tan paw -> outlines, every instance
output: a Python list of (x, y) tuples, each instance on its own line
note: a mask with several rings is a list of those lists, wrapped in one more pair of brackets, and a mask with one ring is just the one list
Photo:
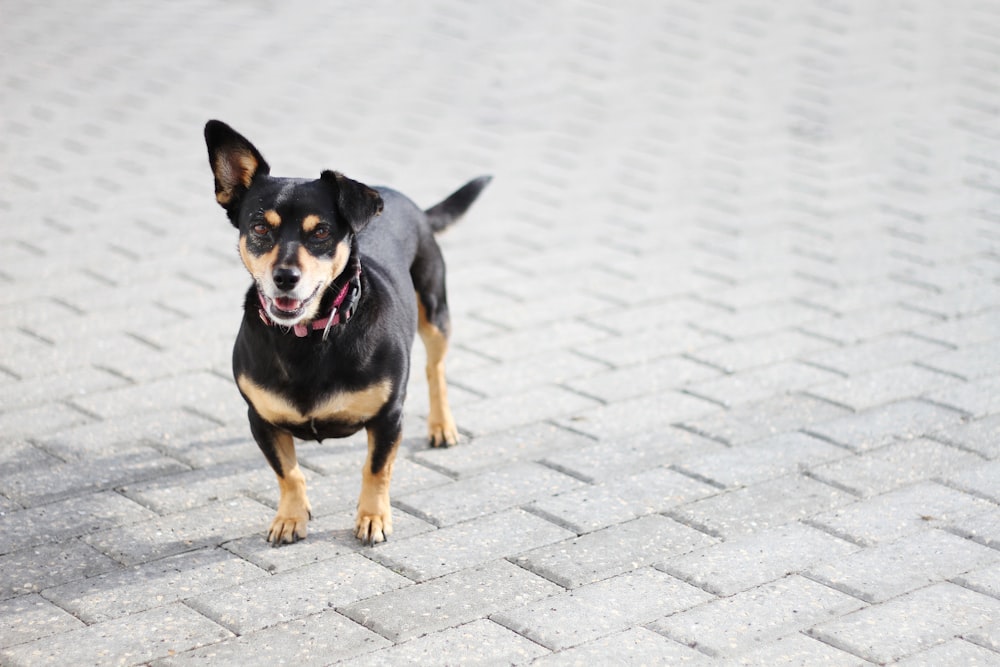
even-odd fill
[(447, 418), (439, 420), (430, 420), (428, 424), (429, 438), (429, 443), (431, 447), (449, 447), (458, 444), (459, 434), (456, 425), (452, 419)]
[(359, 509), (356, 521), (356, 537), (367, 546), (372, 546), (377, 543), (384, 542), (392, 532), (392, 523), (391, 510), (387, 509), (381, 513), (367, 513)]
[(279, 509), (268, 530), (267, 541), (276, 547), (282, 544), (290, 544), (305, 538), (307, 534), (307, 523), (311, 517), (311, 511), (307, 505), (291, 511)]

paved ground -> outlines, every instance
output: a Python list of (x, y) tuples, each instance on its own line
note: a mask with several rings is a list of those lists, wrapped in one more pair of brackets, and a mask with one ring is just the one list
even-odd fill
[[(952, 2), (617, 0), (605, 2), (137, 2), (0, 0), (0, 337), (0, 663), (5, 665), (214, 664), (633, 664), (950, 665), (1000, 663), (1000, 4), (974, 0)], [(423, 445), (426, 392), (421, 376), (412, 385), (404, 453), (394, 480), (397, 533), (387, 545), (362, 549), (350, 535), (364, 446), (359, 439), (300, 446), (316, 515), (306, 542), (276, 551), (262, 541), (277, 498), (276, 483), (252, 441), (227, 362), (247, 278), (237, 258), (235, 235), (215, 203), (200, 130), (210, 116), (226, 120), (255, 140), (279, 175), (309, 175), (333, 167), (366, 182), (393, 184), (428, 206), (470, 177), (491, 172), (497, 179), (466, 221), (445, 237), (456, 334), (448, 372), (463, 445), (433, 452)]]

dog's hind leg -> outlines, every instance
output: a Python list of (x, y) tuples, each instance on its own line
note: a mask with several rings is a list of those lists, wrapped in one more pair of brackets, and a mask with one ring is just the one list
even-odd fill
[(293, 543), (307, 536), (306, 524), (311, 517), (311, 507), (307, 497), (305, 477), (298, 465), (293, 438), (291, 434), (273, 427), (265, 422), (251, 409), (250, 414), (251, 432), (276, 474), (280, 491), (278, 510), (270, 525), (266, 540), (274, 546), (278, 546), (283, 543)]
[[(448, 346), (449, 319), (447, 305), (443, 299), (437, 300), (432, 304), (433, 312), (425, 304), (426, 298), (418, 293), (417, 297), (418, 309), (418, 330), (426, 351), (426, 374), (429, 392), (429, 405), (428, 428), (429, 444), (433, 447), (456, 445), (458, 438), (458, 431), (449, 406), (445, 373), (445, 358)], [(443, 282), (441, 293), (443, 297)]]

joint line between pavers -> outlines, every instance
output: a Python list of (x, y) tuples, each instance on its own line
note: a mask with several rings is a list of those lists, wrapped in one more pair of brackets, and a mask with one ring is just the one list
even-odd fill
[(555, 386), (570, 393), (598, 403), (602, 406), (606, 406), (610, 403), (607, 400), (574, 388), (563, 383), (556, 383)]
[(864, 498), (864, 493), (860, 490), (834, 480), (827, 480), (817, 476), (813, 471), (807, 468), (799, 469), (799, 474), (805, 477), (813, 480), (817, 482), (847, 493), (860, 499)]
[(706, 402), (711, 403), (725, 410), (729, 410), (731, 406), (723, 401), (704, 395), (700, 394), (695, 391), (688, 388), (680, 388), (677, 392)]
[(932, 366), (923, 361), (918, 360), (913, 362), (914, 366), (936, 373), (954, 378), (968, 382), (973, 380), (973, 377), (965, 376), (958, 373), (935, 367)]
[[(544, 510), (533, 505), (525, 505), (517, 508), (519, 509), (556, 525), (571, 532), (578, 537), (584, 534), (578, 532), (570, 523), (563, 520), (557, 516), (549, 513)], [(513, 564), (519, 565), (517, 562)], [(522, 566), (522, 569), (527, 569)]]
[(673, 508), (657, 513), (690, 528), (714, 538), (723, 541), (726, 539), (723, 533), (697, 521), (691, 519), (678, 512), (679, 508)]
[(727, 486), (708, 477), (700, 474), (694, 471), (687, 470), (682, 467), (683, 464), (675, 464), (667, 465), (667, 469), (704, 484), (708, 485), (721, 491), (728, 490)]
[(681, 422), (676, 422), (669, 425), (671, 426), (718, 443), (728, 448), (732, 448), (733, 444), (722, 437)]
[(576, 471), (567, 468), (559, 464), (545, 459), (534, 462), (540, 465), (590, 485), (597, 485), (597, 480)]
[(870, 548), (876, 545), (872, 542), (863, 539), (855, 537), (846, 532), (839, 531), (823, 524), (811, 518), (800, 519), (802, 524), (816, 529), (862, 548)]

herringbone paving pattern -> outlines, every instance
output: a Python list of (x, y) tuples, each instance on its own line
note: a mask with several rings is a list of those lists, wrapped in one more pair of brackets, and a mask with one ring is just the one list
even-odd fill
[[(997, 665), (1000, 659), (1000, 4), (986, 0), (650, 0), (363, 2), (0, 0), (0, 640), (0, 665), (376, 664)], [(362, 181), (393, 185), (428, 206), (471, 177), (490, 172), (496, 180), (464, 221), (444, 237), (455, 332), (449, 363), (452, 403), (464, 440), (458, 448), (430, 451), (423, 441), (427, 391), (419, 372), (410, 387), (404, 448), (393, 482), (397, 532), (388, 544), (363, 549), (351, 535), (364, 439), (300, 444), (316, 515), (305, 543), (270, 550), (262, 538), (278, 498), (274, 479), (252, 440), (228, 364), (247, 278), (232, 229), (215, 203), (200, 128), (212, 117), (228, 121), (258, 144), (278, 175), (307, 176), (332, 167)]]

